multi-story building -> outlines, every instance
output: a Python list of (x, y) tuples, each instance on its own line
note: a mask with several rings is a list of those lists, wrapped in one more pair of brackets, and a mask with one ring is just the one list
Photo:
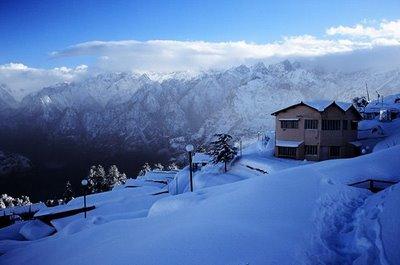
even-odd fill
[(317, 101), (313, 102), (301, 102), (272, 113), (276, 118), (276, 123), (275, 156), (318, 161), (328, 159), (350, 157), (358, 155), (360, 151), (361, 144), (357, 141), (358, 123), (362, 118), (360, 114), (352, 104), (332, 101)]

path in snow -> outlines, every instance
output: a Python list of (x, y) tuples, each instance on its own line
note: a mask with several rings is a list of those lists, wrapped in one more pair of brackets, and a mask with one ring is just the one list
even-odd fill
[[(311, 264), (377, 264), (384, 265), (389, 264), (386, 260), (381, 235), (381, 226), (378, 217), (383, 208), (383, 202), (387, 192), (386, 190), (376, 194), (372, 194), (368, 192), (361, 192), (358, 197), (348, 197), (346, 193), (334, 194), (330, 194), (325, 197), (321, 198), (319, 202), (320, 206), (318, 210), (315, 214), (315, 221), (316, 233), (312, 241), (311, 251), (306, 255)], [(378, 197), (378, 203), (372, 203)]]

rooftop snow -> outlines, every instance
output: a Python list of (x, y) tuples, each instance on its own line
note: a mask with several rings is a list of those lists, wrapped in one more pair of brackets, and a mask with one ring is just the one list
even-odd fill
[(285, 147), (297, 147), (303, 143), (303, 141), (290, 141), (280, 140), (276, 140), (276, 146)]
[(351, 103), (342, 102), (338, 102), (329, 100), (317, 100), (319, 101), (303, 102), (303, 103), (309, 106), (318, 110), (319, 111), (323, 111), (329, 106), (334, 103), (336, 103), (343, 111), (347, 111), (352, 105)]
[(193, 163), (207, 163), (211, 161), (211, 156), (205, 153), (195, 153), (193, 157)]

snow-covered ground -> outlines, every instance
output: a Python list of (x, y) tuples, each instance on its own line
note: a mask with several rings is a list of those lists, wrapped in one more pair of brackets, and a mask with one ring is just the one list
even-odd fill
[[(400, 181), (400, 146), (392, 146), (357, 158), (333, 160), (317, 163), (273, 158), (270, 147), (256, 142), (245, 149), (242, 156), (231, 164), (227, 173), (222, 172), (223, 167), (208, 165), (194, 174), (194, 193), (188, 192), (188, 170), (184, 169), (177, 173), (176, 181), (171, 181), (167, 186), (171, 194), (153, 195), (165, 189), (160, 183), (132, 188), (121, 188), (108, 192), (88, 196), (88, 205), (93, 204), (97, 207), (88, 213), (88, 218), (84, 219), (82, 214), (53, 221), (57, 233), (37, 240), (21, 241), (21, 236), (18, 232), (25, 224), (0, 229), (0, 264), (353, 264), (400, 264), (400, 253), (398, 249), (400, 234), (400, 184), (396, 184), (377, 194), (373, 194), (367, 190), (347, 186), (351, 183), (369, 178)], [(82, 198), (76, 198), (65, 207), (77, 207), (82, 204)]]

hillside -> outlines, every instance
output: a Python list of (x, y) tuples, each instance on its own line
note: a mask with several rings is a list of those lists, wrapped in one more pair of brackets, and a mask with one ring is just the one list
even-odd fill
[[(88, 213), (88, 219), (83, 219), (82, 214), (53, 222), (58, 231), (55, 235), (34, 241), (22, 241), (6, 240), (0, 241), (0, 262), (7, 264), (127, 264), (272, 264), (279, 261), (279, 264), (308, 264), (312, 263), (359, 264), (397, 264), (400, 260), (396, 242), (400, 234), (400, 214), (397, 208), (400, 192), (399, 183), (375, 195), (364, 189), (346, 186), (365, 177), (399, 181), (400, 147), (396, 146), (356, 158), (335, 160), (309, 164), (288, 163), (284, 168), (273, 166), (288, 160), (272, 158), (261, 148), (253, 145), (247, 149), (243, 158), (236, 162), (227, 174), (220, 173), (219, 166), (208, 166), (195, 175), (195, 193), (186, 192), (175, 196), (167, 195), (151, 196), (159, 188), (151, 187), (117, 189), (89, 197), (88, 202), (97, 206), (95, 210)], [(250, 169), (244, 165), (255, 159), (271, 169), (270, 175)], [(82, 198), (76, 198), (65, 207), (73, 207), (82, 203)], [(187, 178), (183, 170), (180, 176)], [(0, 238), (5, 233), (0, 230)]]

